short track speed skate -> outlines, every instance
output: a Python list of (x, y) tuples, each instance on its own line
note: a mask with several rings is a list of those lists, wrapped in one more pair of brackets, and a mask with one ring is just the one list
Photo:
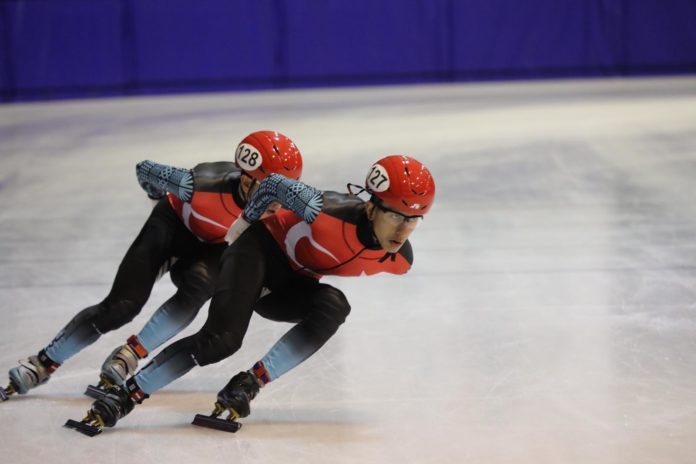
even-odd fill
[(243, 425), (235, 420), (240, 416), (233, 410), (231, 410), (229, 415), (225, 420), (218, 417), (226, 410), (223, 406), (216, 402), (214, 411), (209, 416), (197, 414), (191, 424), (199, 426), (232, 433), (237, 432)]
[[(241, 417), (247, 417), (250, 413), (250, 401), (255, 398), (259, 392), (260, 384), (258, 379), (250, 371), (243, 371), (234, 376), (222, 390), (218, 394), (214, 409), (210, 416), (197, 414), (191, 424), (233, 433), (237, 431), (241, 428), (242, 424), (235, 420)], [(226, 411), (230, 412), (228, 416), (225, 420), (218, 417)]]
[(87, 414), (81, 421), (69, 420), (63, 425), (67, 428), (70, 428), (91, 437), (99, 435), (104, 427), (114, 427), (118, 421), (132, 411), (135, 401), (130, 397), (128, 392), (125, 388), (113, 387), (104, 392), (104, 395), (93, 403)]
[(92, 385), (88, 386), (84, 394), (95, 399), (99, 399), (110, 389), (118, 385), (121, 386), (136, 372), (139, 360), (147, 357), (148, 353), (135, 334), (128, 339), (126, 344), (118, 347), (114, 350), (104, 362), (101, 368), (100, 380), (96, 386)]
[(30, 390), (48, 382), (50, 375), (61, 365), (51, 361), (42, 351), (36, 356), (31, 356), (25, 359), (18, 361), (18, 365), (10, 369), (8, 373), (9, 377), (9, 382), (8, 386), (4, 388), (0, 387), (0, 401), (7, 401), (11, 395), (18, 394), (22, 395), (28, 393)]
[(77, 421), (70, 419), (64, 424), (64, 428), (70, 428), (90, 437), (93, 437), (101, 433), (104, 426), (103, 422), (99, 418), (94, 416), (91, 410), (90, 410), (85, 418), (81, 421)]

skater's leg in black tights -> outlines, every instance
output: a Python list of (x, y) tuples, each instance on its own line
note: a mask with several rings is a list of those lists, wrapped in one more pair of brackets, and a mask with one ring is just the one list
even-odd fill
[(100, 335), (120, 327), (130, 321), (139, 313), (149, 296), (161, 265), (176, 252), (175, 249), (187, 245), (186, 233), (192, 237), (191, 243), (195, 246), (195, 238), (186, 229), (167, 202), (163, 200), (156, 206), (137, 237), (128, 250), (119, 267), (111, 290), (106, 298), (98, 304), (87, 308), (78, 313), (59, 333), (43, 351), (54, 362), (60, 364), (98, 339)]
[(329, 285), (316, 282), (303, 285), (297, 282), (280, 291), (275, 291), (259, 300), (255, 308), (256, 312), (268, 319), (287, 322), (298, 322), (271, 349), (263, 358), (262, 362), (266, 372), (264, 382), (275, 380), (304, 361), (317, 351), (333, 336), (349, 314), (351, 308), (344, 294), (338, 289)]
[(222, 245), (208, 246), (203, 256), (197, 258), (192, 262), (188, 260), (179, 260), (169, 272), (177, 288), (176, 293), (157, 309), (137, 336), (143, 347), (150, 353), (180, 332), (192, 322), (201, 308), (212, 296), (219, 271), (220, 258), (226, 247)]
[(278, 286), (293, 275), (287, 261), (270, 234), (261, 223), (256, 223), (231, 246), (223, 253), (220, 273), (210, 307), (207, 321), (199, 332), (176, 342), (165, 349), (135, 376), (134, 381), (144, 393), (150, 394), (182, 376), (196, 365), (205, 365), (214, 363), (224, 359), (238, 350), (245, 334), (256, 302), (263, 286)]

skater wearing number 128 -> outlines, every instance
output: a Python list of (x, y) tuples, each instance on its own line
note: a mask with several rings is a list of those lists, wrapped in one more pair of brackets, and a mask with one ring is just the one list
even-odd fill
[[(405, 274), (413, 263), (413, 252), (408, 238), (431, 207), (435, 196), (435, 184), (428, 168), (409, 156), (392, 155), (381, 159), (370, 168), (365, 183), (365, 190), (371, 194), (369, 201), (363, 201), (355, 195), (320, 190), (274, 173), (263, 180), (245, 207), (243, 214), (228, 231), (228, 241), (233, 242), (222, 255), (220, 272), (206, 322), (199, 332), (171, 344), (121, 387), (115, 386), (93, 404), (82, 422), (69, 421), (68, 425), (88, 434), (98, 433), (104, 427), (112, 427), (147, 397), (194, 368), (219, 362), (236, 352), (240, 348), (253, 311), (268, 319), (296, 323), (251, 370), (236, 374), (218, 394), (212, 420), (227, 410), (230, 420), (249, 415), (251, 401), (262, 387), (298, 365), (318, 350), (333, 336), (350, 312), (350, 306), (342, 291), (319, 281), (324, 275), (355, 276), (383, 273)], [(267, 206), (276, 201), (288, 209), (259, 221)], [(270, 289), (271, 294), (261, 297), (263, 287)]]
[[(172, 279), (178, 286), (177, 293), (159, 308), (140, 333), (131, 337), (126, 344), (115, 349), (102, 366), (101, 386), (123, 385), (128, 376), (135, 373), (138, 361), (189, 324), (203, 305), (212, 295), (220, 257), (226, 246), (224, 239), (230, 224), (239, 217), (251, 194), (263, 179), (271, 173), (280, 173), (298, 180), (302, 171), (302, 156), (292, 140), (277, 132), (257, 131), (244, 138), (237, 147), (234, 162), (201, 163), (191, 170), (167, 166), (147, 161), (138, 164), (136, 171), (139, 183), (152, 199), (160, 199), (119, 266), (111, 291), (103, 301), (79, 312), (47, 346), (9, 371), (10, 382), (7, 388), (0, 388), (0, 398), (7, 399), (10, 394), (23, 394), (48, 381), (52, 373), (69, 358), (96, 341), (102, 334), (116, 329), (131, 321), (140, 311), (147, 300), (161, 268), (174, 259), (178, 260), (171, 269)], [(278, 204), (270, 206), (266, 213), (273, 213)]]

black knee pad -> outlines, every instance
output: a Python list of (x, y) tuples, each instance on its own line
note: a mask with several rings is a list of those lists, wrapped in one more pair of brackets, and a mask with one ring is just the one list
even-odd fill
[(98, 305), (88, 308), (84, 311), (89, 311), (94, 327), (102, 334), (119, 328), (131, 321), (137, 316), (142, 308), (142, 305), (130, 300), (123, 300), (113, 301), (105, 300)]
[(174, 282), (178, 289), (176, 295), (177, 299), (186, 301), (192, 303), (198, 303), (201, 305), (211, 298), (214, 291), (216, 274), (204, 263), (198, 262), (183, 268), (178, 268), (176, 264), (170, 271), (172, 282)]
[(313, 309), (307, 319), (312, 321), (316, 328), (329, 334), (334, 334), (344, 322), (350, 313), (351, 307), (343, 292), (336, 288), (326, 284), (320, 284), (320, 290), (316, 292), (312, 300)]
[(351, 311), (351, 307), (344, 293), (340, 290), (332, 286), (325, 284), (320, 284), (321, 289), (320, 294), (318, 297), (322, 299), (322, 303), (325, 304), (337, 321), (343, 323)]
[(213, 333), (202, 329), (198, 334), (195, 335), (196, 351), (194, 358), (199, 366), (203, 366), (221, 361), (238, 351), (242, 344), (242, 337), (233, 332), (229, 332)]

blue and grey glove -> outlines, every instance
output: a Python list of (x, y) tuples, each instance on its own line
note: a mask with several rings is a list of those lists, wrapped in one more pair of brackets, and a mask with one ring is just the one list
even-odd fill
[(290, 179), (278, 174), (273, 173), (264, 179), (248, 201), (243, 214), (232, 223), (226, 234), (225, 239), (228, 244), (232, 244), (252, 223), (260, 219), (271, 203), (278, 202), (284, 207), (292, 211), (309, 224), (315, 220), (323, 208), (323, 192), (302, 182)]
[(145, 160), (136, 165), (136, 174), (139, 184), (147, 193), (149, 197), (154, 199), (161, 198), (168, 192), (173, 194), (185, 202), (190, 202), (193, 194), (193, 175), (191, 170), (160, 164), (149, 160)]
[(302, 182), (287, 178), (274, 172), (263, 180), (248, 202), (243, 213), (243, 218), (250, 223), (258, 221), (270, 204), (277, 201), (284, 207), (291, 210), (309, 224), (313, 222), (321, 211), (323, 204), (323, 192)]

